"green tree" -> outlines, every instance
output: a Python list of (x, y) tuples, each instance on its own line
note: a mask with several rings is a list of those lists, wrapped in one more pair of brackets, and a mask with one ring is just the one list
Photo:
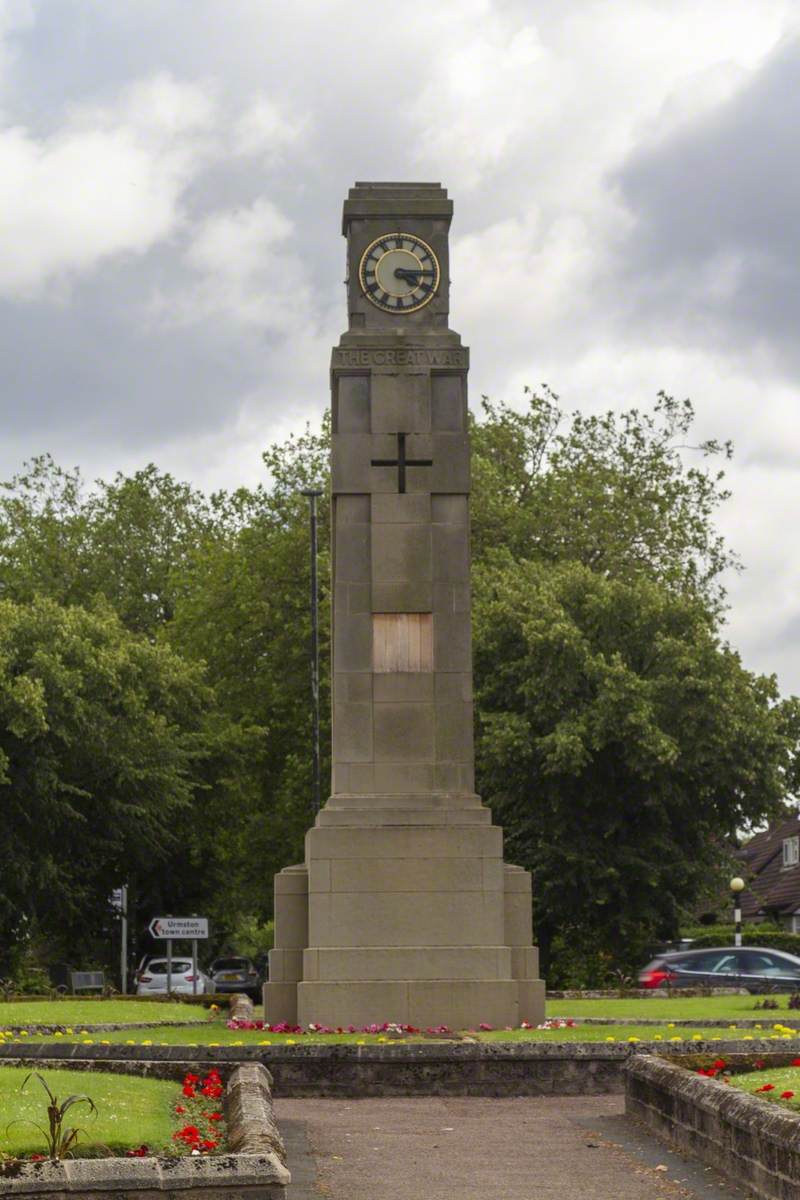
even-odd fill
[(111, 889), (134, 877), (144, 888), (184, 844), (186, 828), (191, 828), (200, 762), (209, 751), (201, 734), (212, 697), (200, 667), (180, 659), (170, 649), (128, 632), (108, 606), (66, 608), (42, 597), (26, 605), (0, 600), (0, 809), (3, 815), (2, 864), (0, 871), (0, 943), (7, 948), (24, 933), (46, 933), (65, 951), (89, 944), (103, 922)]
[(99, 480), (88, 490), (77, 468), (66, 472), (46, 454), (33, 459), (23, 472), (0, 486), (0, 595), (22, 602), (43, 595), (65, 604), (89, 604), (96, 595), (104, 595), (128, 629), (153, 635), (175, 615), (174, 579), (181, 564), (223, 518), (212, 500), (151, 464), (128, 477), (118, 473), (111, 482)]
[(717, 508), (727, 497), (723, 464), (732, 454), (731, 443), (706, 440), (692, 446), (693, 406), (660, 393), (651, 413), (634, 409), (588, 416), (564, 413), (555, 394), (545, 388), (541, 396), (526, 389), (528, 405), (521, 411), (483, 397), (483, 420), (473, 423), (473, 484), (472, 531), (475, 561), (480, 561), (495, 546), (505, 546), (515, 558), (553, 563), (577, 561), (599, 573), (621, 578), (646, 577), (699, 596), (717, 614), (725, 596), (719, 580), (725, 570), (738, 564), (713, 525)]
[(800, 706), (796, 700), (780, 701), (775, 679), (753, 676), (718, 636), (713, 617), (697, 597), (677, 593), (646, 577), (614, 578), (576, 562), (554, 564), (517, 560), (504, 548), (486, 557), (474, 574), (479, 787), (505, 829), (509, 856), (534, 872), (536, 927), (553, 982), (602, 983), (611, 967), (636, 968), (650, 941), (676, 935), (679, 913), (719, 867), (722, 840), (777, 811), (793, 781), (800, 724)]

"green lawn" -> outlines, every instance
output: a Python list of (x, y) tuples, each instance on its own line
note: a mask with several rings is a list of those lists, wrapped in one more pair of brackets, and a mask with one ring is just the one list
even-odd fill
[(698, 1020), (709, 1019), (729, 1019), (734, 1022), (739, 1018), (748, 1018), (768, 1024), (791, 1018), (800, 1021), (800, 1010), (788, 1010), (788, 995), (778, 996), (779, 1010), (761, 1011), (754, 1007), (761, 997), (746, 995), (727, 996), (643, 999), (639, 998), (590, 1000), (548, 1000), (547, 1005), (547, 1017), (567, 1016), (578, 1019), (587, 1017), (626, 1018), (656, 1018), (668, 1021), (682, 1019)]
[(207, 1019), (208, 1013), (203, 1007), (189, 1004), (130, 1000), (86, 1000), (70, 998), (56, 1001), (0, 1002), (0, 1025), (57, 1024), (77, 1026), (82, 1023), (93, 1024), (146, 1021), (173, 1022)]
[[(96, 1142), (115, 1152), (144, 1144), (156, 1149), (170, 1145), (173, 1127), (172, 1109), (180, 1090), (175, 1082), (144, 1079), (94, 1071), (45, 1070), (40, 1072), (60, 1102), (72, 1094), (89, 1094), (99, 1111), (95, 1116), (84, 1105), (72, 1107), (67, 1114), (66, 1123), (86, 1129), (79, 1148)], [(23, 1068), (0, 1067), (0, 1152), (15, 1155), (45, 1152), (44, 1137), (32, 1125), (18, 1121), (33, 1121), (47, 1129), (47, 1095), (38, 1080), (32, 1077), (21, 1095), (20, 1089), (29, 1071)]]
[[(761, 1098), (777, 1103), (796, 1112), (800, 1112), (800, 1067), (769, 1068), (764, 1070), (731, 1075), (731, 1085), (751, 1093), (765, 1084), (773, 1084), (773, 1090), (761, 1094)], [(781, 1094), (786, 1091), (794, 1092), (794, 1097), (782, 1101)]]
[[(280, 1044), (362, 1044), (395, 1043), (401, 1040), (373, 1034), (289, 1035), (258, 1031), (230, 1030), (220, 1021), (201, 1028), (166, 1027), (156, 1030), (125, 1030), (106, 1033), (81, 1035), (76, 1031), (72, 1036), (42, 1035), (4, 1039), (4, 1045), (22, 1045), (37, 1042), (73, 1042), (90, 1045), (119, 1043), (132, 1045), (241, 1046)], [(744, 1039), (753, 1040), (764, 1037), (782, 1037), (772, 1024), (765, 1023), (763, 1030), (704, 1028), (701, 1021), (692, 1027), (671, 1027), (666, 1023), (655, 1027), (632, 1024), (625, 1026), (608, 1026), (580, 1025), (575, 1027), (550, 1030), (497, 1030), (489, 1032), (467, 1033), (467, 1037), (482, 1041), (591, 1042), (623, 1042), (633, 1038), (644, 1041), (675, 1041)], [(403, 1041), (428, 1041), (432, 1039), (409, 1035)]]

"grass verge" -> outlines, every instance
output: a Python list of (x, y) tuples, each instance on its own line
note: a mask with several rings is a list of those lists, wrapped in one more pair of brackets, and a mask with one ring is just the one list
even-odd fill
[(800, 1067), (787, 1066), (743, 1073), (735, 1073), (730, 1076), (730, 1085), (752, 1094), (758, 1093), (759, 1098), (771, 1103), (775, 1103), (796, 1113), (800, 1113)]
[(591, 1000), (547, 1000), (547, 1017), (598, 1017), (630, 1019), (654, 1018), (669, 1021), (684, 1019), (700, 1021), (712, 1019), (729, 1019), (734, 1022), (739, 1018), (748, 1018), (763, 1022), (765, 1026), (792, 1018), (800, 1021), (800, 1010), (789, 1010), (787, 995), (776, 996), (780, 1009), (764, 1011), (756, 1009), (755, 1005), (762, 997), (747, 995), (723, 996), (678, 998), (660, 997), (652, 999), (630, 998)]
[[(180, 1090), (176, 1083), (93, 1071), (46, 1070), (41, 1072), (60, 1103), (73, 1093), (90, 1095), (98, 1110), (96, 1117), (83, 1105), (74, 1107), (67, 1112), (66, 1123), (85, 1129), (74, 1155), (80, 1157), (91, 1143), (98, 1143), (117, 1153), (144, 1143), (153, 1148), (169, 1145), (173, 1128), (172, 1109)], [(19, 1091), (30, 1070), (26, 1068), (0, 1067), (0, 1152), (16, 1156), (45, 1152), (44, 1136), (28, 1122), (35, 1122), (47, 1129), (47, 1095), (38, 1080), (30, 1078), (23, 1094)]]
[(171, 1022), (202, 1020), (207, 1016), (206, 1010), (201, 1007), (174, 1002), (170, 1003), (130, 1000), (86, 1001), (79, 999), (0, 1003), (0, 1027), (7, 1025), (58, 1024), (76, 1026), (81, 1023), (92, 1024), (150, 1021)]

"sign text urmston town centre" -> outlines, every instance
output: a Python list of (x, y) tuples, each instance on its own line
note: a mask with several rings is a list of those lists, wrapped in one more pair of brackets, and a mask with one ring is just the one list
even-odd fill
[(163, 939), (207, 939), (209, 935), (208, 930), (208, 919), (200, 917), (167, 917), (154, 917), (150, 923), (149, 930), (153, 937)]

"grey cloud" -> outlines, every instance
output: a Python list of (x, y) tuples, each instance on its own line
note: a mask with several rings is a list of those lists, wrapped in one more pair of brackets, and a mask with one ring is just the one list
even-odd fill
[(636, 150), (613, 180), (636, 223), (622, 250), (626, 318), (660, 333), (735, 350), (761, 344), (770, 347), (782, 369), (791, 373), (800, 368), (800, 350), (796, 335), (800, 309), (798, 258), (800, 248), (800, 38), (785, 40), (747, 84), (717, 109), (659, 143)]

